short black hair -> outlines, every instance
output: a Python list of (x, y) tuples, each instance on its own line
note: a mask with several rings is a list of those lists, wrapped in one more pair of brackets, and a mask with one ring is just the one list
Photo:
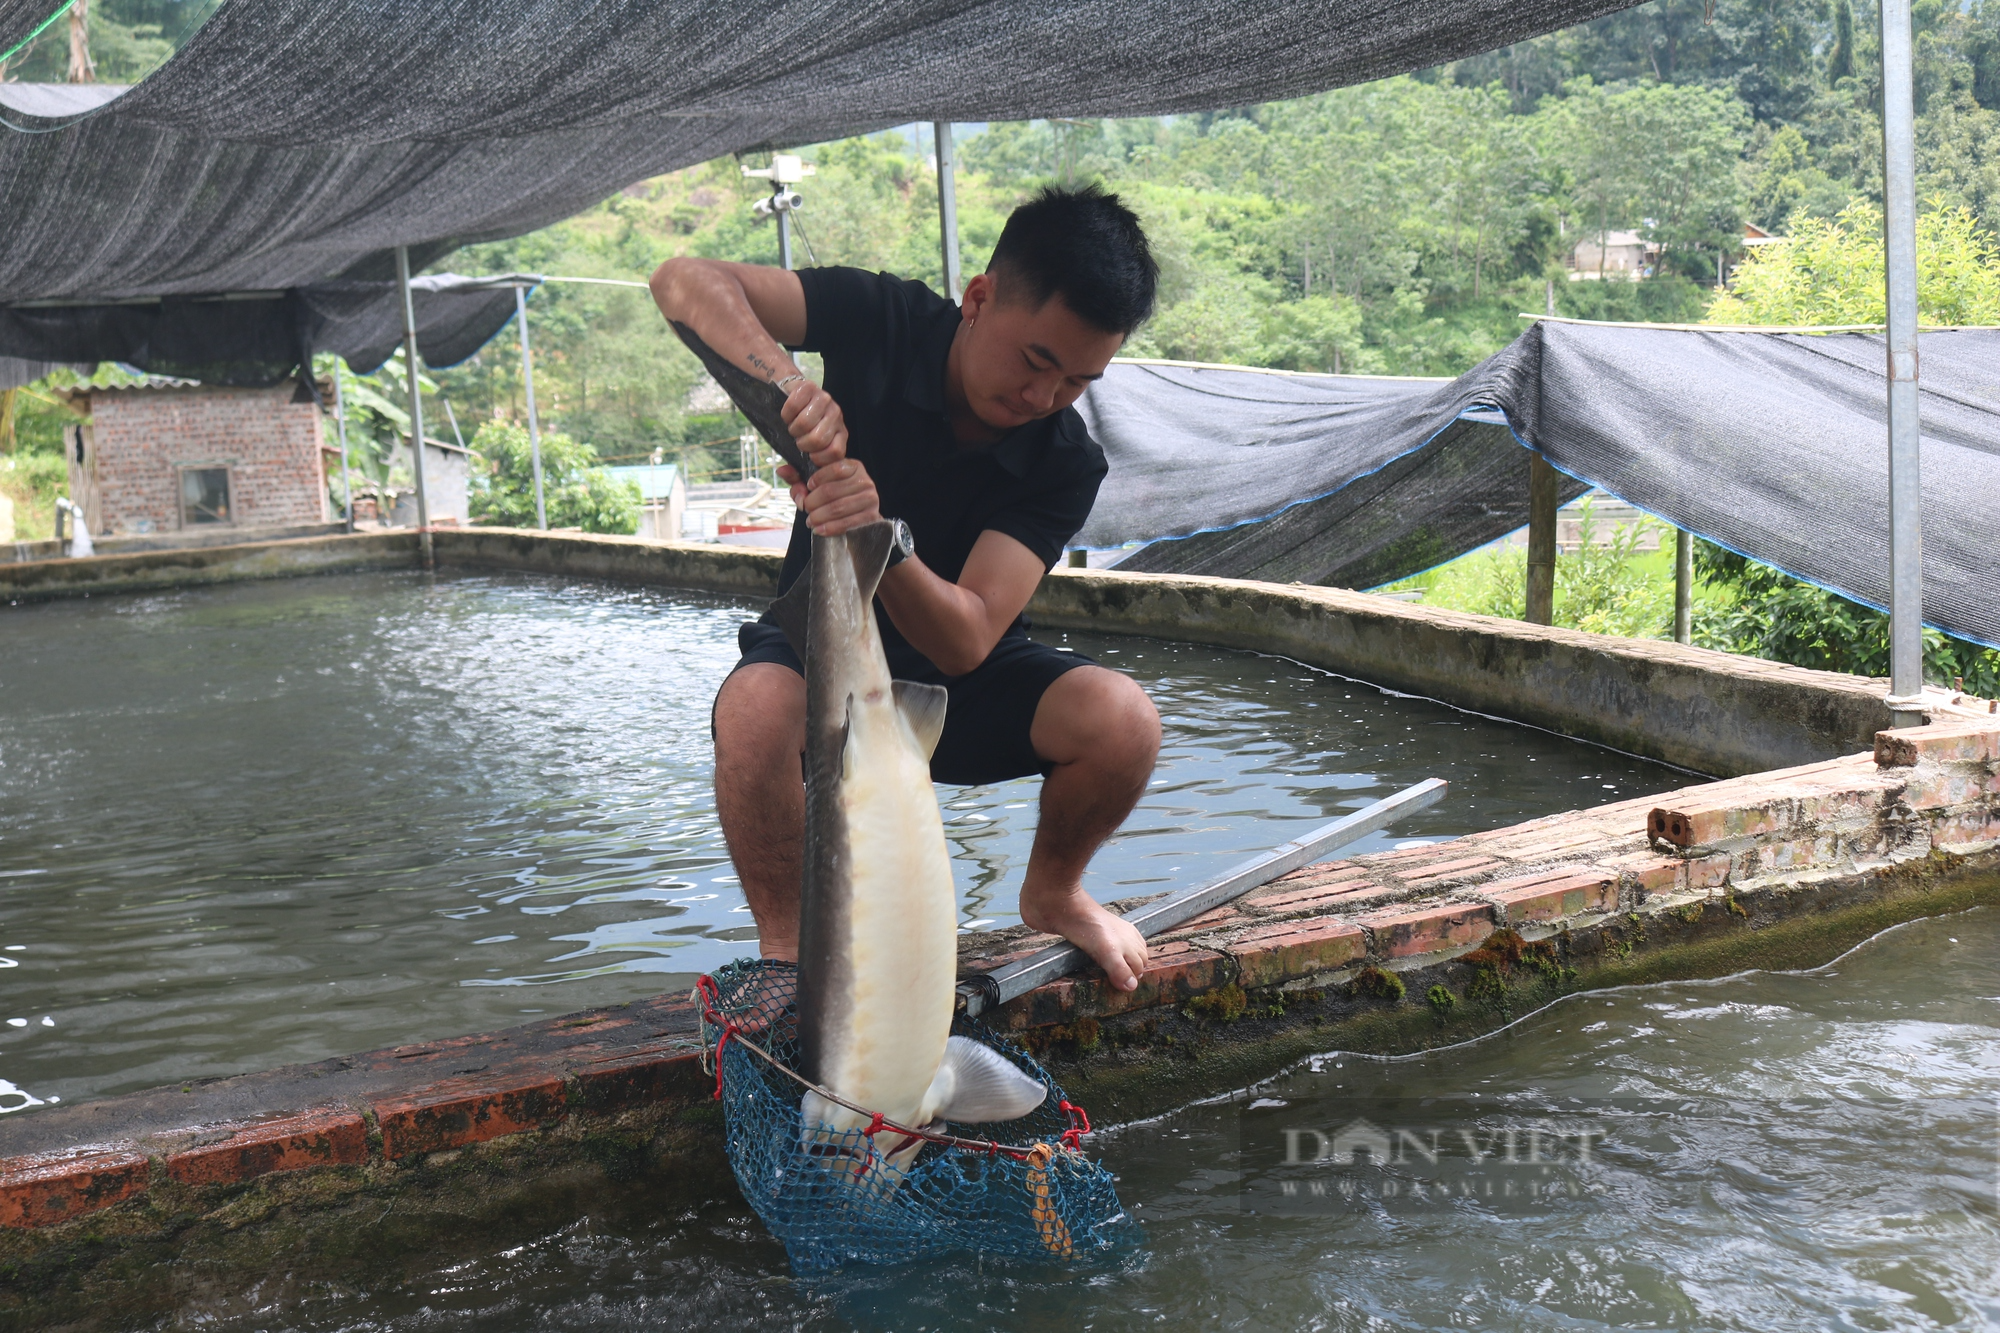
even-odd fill
[(1076, 315), (1101, 330), (1129, 335), (1151, 315), (1160, 271), (1138, 217), (1117, 197), (1092, 184), (1076, 190), (1047, 186), (1011, 213), (987, 269), (1002, 279), (1001, 299), (1024, 298), (1038, 307), (1057, 294)]

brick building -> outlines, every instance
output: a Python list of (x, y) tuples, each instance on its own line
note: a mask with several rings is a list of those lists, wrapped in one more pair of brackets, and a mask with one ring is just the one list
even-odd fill
[(81, 505), (93, 534), (114, 536), (319, 523), (332, 519), (325, 481), (321, 411), (310, 399), (300, 402), (295, 381), (264, 389), (178, 384), (79, 389), (67, 397), (86, 421), (66, 431), (71, 498)]

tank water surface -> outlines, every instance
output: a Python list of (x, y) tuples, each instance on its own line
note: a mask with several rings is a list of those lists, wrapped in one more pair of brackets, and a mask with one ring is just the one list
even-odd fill
[[(517, 576), (380, 575), (287, 580), (6, 608), (0, 627), (0, 1014), (0, 1112), (461, 1033), (688, 986), (693, 976), (754, 949), (754, 933), (712, 812), (707, 711), (749, 605), (676, 593)], [(1091, 869), (1088, 887), (1103, 901), (1186, 882), (1429, 775), (1454, 783), (1450, 800), (1354, 850), (1454, 835), (1687, 784), (1688, 774), (1257, 655), (1130, 638), (1051, 636), (1141, 679), (1164, 714), (1167, 738), (1151, 793)], [(1032, 836), (1038, 782), (942, 789), (965, 925), (1009, 924)]]

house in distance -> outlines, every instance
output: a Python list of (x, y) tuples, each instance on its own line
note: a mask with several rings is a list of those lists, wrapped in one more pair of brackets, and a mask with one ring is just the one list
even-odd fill
[(140, 385), (125, 387), (80, 386), (63, 392), (69, 408), (83, 418), (64, 429), (71, 501), (80, 506), (92, 535), (114, 537), (180, 533), (203, 534), (327, 523), (332, 520), (326, 481), (326, 446), (319, 405), (292, 379), (270, 388), (215, 386), (155, 377)]

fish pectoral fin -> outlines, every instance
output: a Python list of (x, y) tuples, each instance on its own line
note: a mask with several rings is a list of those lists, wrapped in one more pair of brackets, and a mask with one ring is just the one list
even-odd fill
[(949, 690), (941, 686), (898, 680), (891, 683), (896, 706), (916, 739), (926, 759), (932, 756), (940, 739), (945, 720)]
[(851, 559), (858, 590), (864, 601), (872, 599), (886, 570), (891, 549), (894, 543), (894, 526), (889, 520), (878, 520), (847, 532), (847, 549)]
[(995, 1123), (1017, 1119), (1033, 1111), (1046, 1098), (1047, 1087), (986, 1045), (967, 1037), (953, 1036), (948, 1040), (945, 1055), (924, 1102), (941, 1119), (964, 1124)]
[(764, 618), (782, 630), (794, 652), (802, 662), (807, 660), (807, 632), (812, 576), (809, 568), (797, 578), (789, 589), (768, 607)]

